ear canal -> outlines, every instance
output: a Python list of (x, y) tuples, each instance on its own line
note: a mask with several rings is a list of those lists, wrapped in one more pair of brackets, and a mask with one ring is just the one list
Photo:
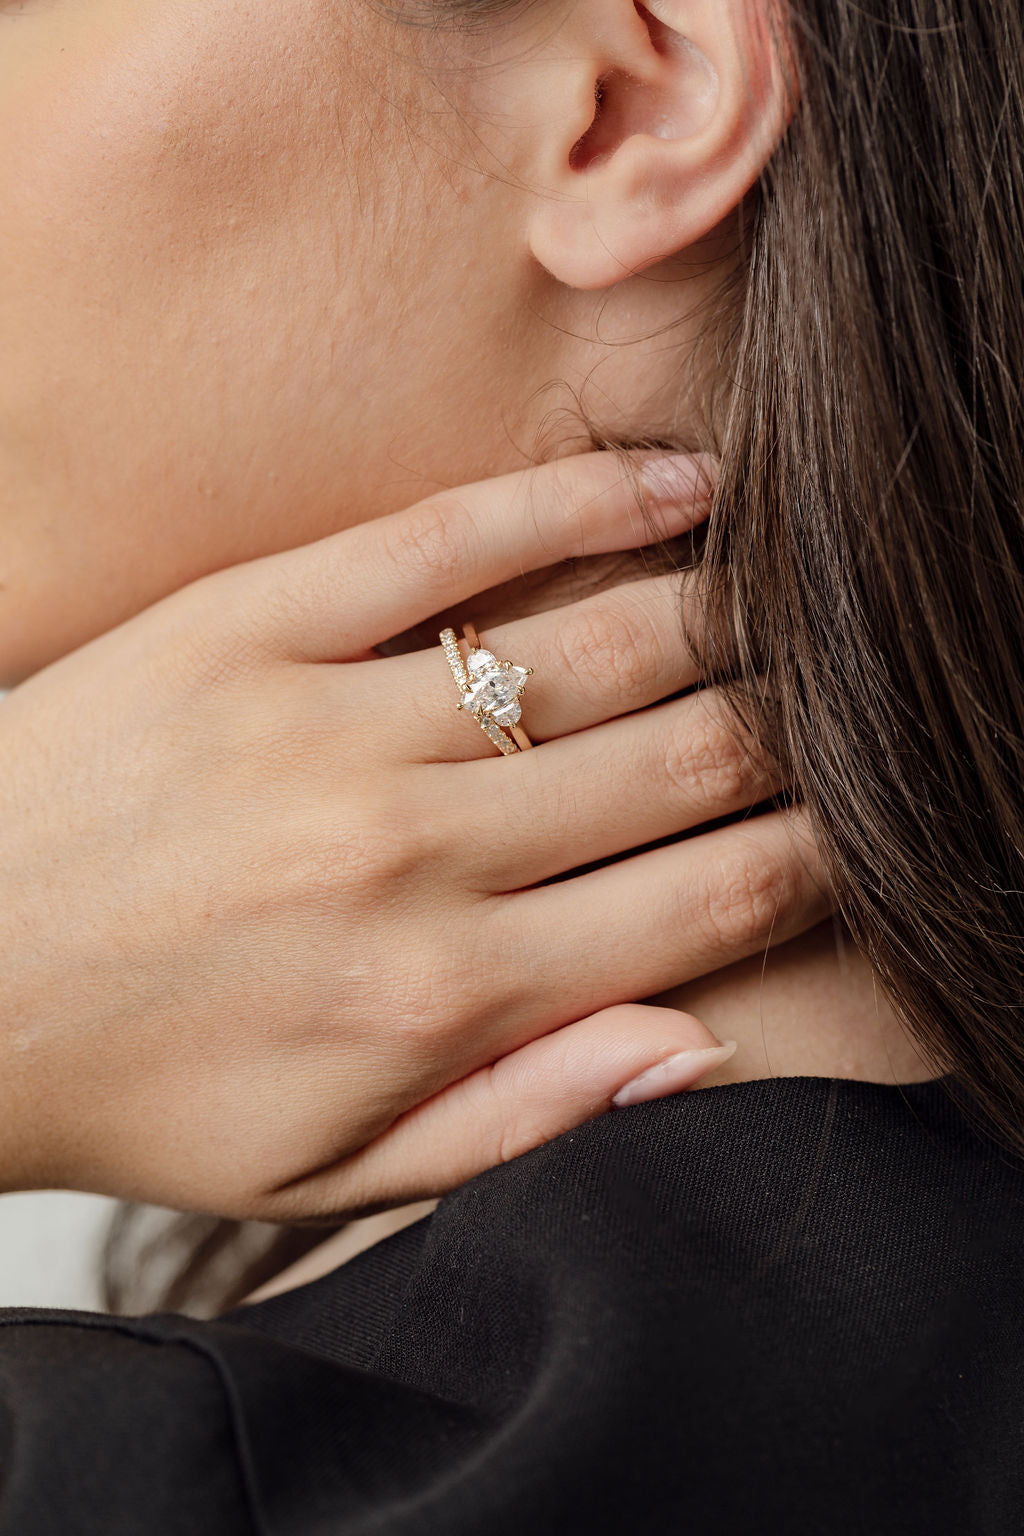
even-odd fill
[(595, 116), (590, 126), (571, 149), (570, 164), (573, 171), (586, 172), (610, 157), (620, 145), (639, 133), (668, 140), (691, 139), (711, 122), (720, 88), (716, 72), (700, 48), (637, 4), (635, 9), (648, 28), (652, 47), (651, 66), (643, 78), (615, 69), (601, 76), (595, 92)]

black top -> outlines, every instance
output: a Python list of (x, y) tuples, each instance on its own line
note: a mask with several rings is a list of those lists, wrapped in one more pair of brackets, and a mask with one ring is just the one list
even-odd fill
[(0, 1312), (0, 1531), (5, 1536), (254, 1536), (562, 1536), (566, 1533), (825, 1536), (1024, 1532), (1024, 1168), (968, 1130), (941, 1082), (900, 1089), (805, 1077), (706, 1089), (610, 1114), (455, 1191), (434, 1214), (313, 1285), (212, 1323), (161, 1316), (128, 1321), (61, 1312)]

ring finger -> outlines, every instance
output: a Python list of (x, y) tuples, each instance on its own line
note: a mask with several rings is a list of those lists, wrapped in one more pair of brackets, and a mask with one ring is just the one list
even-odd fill
[[(491, 629), (480, 637), (480, 644), (499, 659), (533, 670), (521, 697), (522, 725), (534, 743), (545, 742), (646, 707), (698, 683), (698, 669), (686, 639), (685, 581), (675, 573), (615, 587), (580, 602)], [(396, 717), (401, 721), (417, 716), (422, 723), (420, 760), (439, 762), (463, 761), (495, 756), (495, 750), (468, 710), (458, 709), (459, 694), (440, 646), (402, 658), (402, 670), (389, 681), (388, 696), (391, 703), (404, 702)], [(363, 663), (371, 680), (376, 662)], [(428, 702), (434, 713), (428, 717), (424, 707)]]

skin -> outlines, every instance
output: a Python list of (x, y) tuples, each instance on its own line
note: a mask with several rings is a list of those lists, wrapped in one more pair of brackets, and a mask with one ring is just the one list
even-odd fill
[[(0, 772), (6, 812), (0, 947), (6, 958), (0, 1052), (0, 1187), (74, 1186), (221, 1214), (307, 1220), (433, 1194), (607, 1109), (643, 1071), (665, 1062), (646, 1098), (685, 1087), (723, 1057), (706, 1027), (681, 1012), (631, 1002), (803, 932), (828, 908), (801, 815), (761, 814), (746, 826), (701, 828), (763, 801), (775, 788), (708, 691), (692, 692), (696, 669), (678, 643), (678, 578), (653, 576), (487, 632), (496, 647), (537, 662), (529, 716), (538, 747), (503, 759), (457, 707), (441, 649), (381, 658), (378, 643), (454, 597), (582, 547), (611, 551), (636, 537), (636, 491), (615, 456), (601, 452), (478, 484), (309, 546), (208, 576), (46, 669), (17, 689), (0, 710)], [(691, 516), (678, 492), (662, 509), (663, 527), (682, 531)], [(603, 863), (688, 829), (700, 835)], [(674, 462), (692, 489), (694, 464)]]
[[(468, 40), (397, 27), (360, 0), (293, 0), (273, 7), (244, 0), (8, 0), (0, 5), (0, 481), (0, 676), (16, 682), (205, 574), (387, 516), (439, 487), (464, 485), (587, 445), (577, 399), (597, 432), (701, 445), (709, 363), (698, 345), (710, 303), (742, 259), (737, 210), (787, 121), (776, 72), (725, 0), (661, 0), (644, 14), (623, 0), (553, 0)], [(902, 1080), (931, 1074), (856, 961), (840, 957), (828, 928), (766, 972), (758, 960), (692, 996), (740, 1048), (707, 1082), (803, 1070)], [(477, 601), (473, 612), (493, 624), (539, 604), (519, 586)]]
[[(825, 925), (762, 956), (725, 968), (704, 979), (666, 994), (662, 1002), (694, 1012), (719, 1035), (739, 1039), (735, 1055), (705, 1074), (690, 1090), (699, 1091), (732, 1082), (791, 1075), (815, 1075), (903, 1083), (927, 1080), (940, 1071), (924, 1057), (902, 1029), (890, 1005), (878, 991), (869, 970), (832, 925)], [(437, 1201), (419, 1202), (351, 1223), (248, 1298), (255, 1302), (315, 1280), (432, 1211)]]
[[(422, 35), (387, 23), (362, 0), (295, 0), (273, 8), (240, 0), (53, 0), (0, 6), (0, 321), (5, 361), (0, 380), (0, 676), (12, 681), (201, 574), (402, 508), (439, 486), (469, 483), (582, 443), (580, 426), (563, 415), (580, 387), (599, 425), (618, 430), (668, 428), (676, 411), (675, 362), (714, 272), (662, 288), (625, 284), (612, 295), (577, 292), (554, 282), (527, 247), (529, 152), (510, 177), (495, 174), (508, 154), (507, 123), (492, 131), (493, 153), (470, 129), (465, 71), (444, 72)], [(532, 64), (495, 71), (491, 89), (527, 110), (544, 83), (544, 52)], [(672, 324), (672, 342), (633, 338)], [(511, 53), (530, 42), (517, 36), (502, 44)]]

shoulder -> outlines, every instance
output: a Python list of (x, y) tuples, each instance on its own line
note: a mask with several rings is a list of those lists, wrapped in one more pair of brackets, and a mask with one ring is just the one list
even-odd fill
[(0, 1533), (240, 1532), (386, 1529), (395, 1536), (521, 1536), (589, 1530), (655, 1536), (686, 1523), (710, 1536), (751, 1529), (850, 1536), (869, 1530), (996, 1535), (1017, 1531), (1024, 1486), (1016, 1435), (1024, 1416), (1024, 1183), (1020, 1169), (971, 1134), (939, 1084), (900, 1090), (825, 1079), (789, 1079), (708, 1089), (605, 1116), (454, 1191), (432, 1215), (313, 1284), (210, 1324), (163, 1318), (126, 1321), (8, 1313), (0, 1330), (0, 1447), (13, 1470), (0, 1485)]
[(133, 1321), (56, 1311), (0, 1311), (0, 1532), (28, 1536), (77, 1531), (187, 1533), (217, 1532), (217, 1536), (249, 1536), (252, 1526), (238, 1453), (237, 1426), (218, 1360), (174, 1320)]
[(318, 1352), (468, 1415), (449, 1445), (472, 1444), (474, 1472), (461, 1484), (476, 1521), (450, 1529), (662, 1531), (685, 1514), (705, 1533), (754, 1529), (818, 1532), (1015, 1531), (1024, 1475), (1013, 1456), (1014, 1426), (1024, 1420), (1024, 1173), (972, 1134), (941, 1083), (898, 1088), (808, 1077), (731, 1085), (607, 1115), (464, 1186), (443, 1200), (433, 1217), (250, 1320)]

